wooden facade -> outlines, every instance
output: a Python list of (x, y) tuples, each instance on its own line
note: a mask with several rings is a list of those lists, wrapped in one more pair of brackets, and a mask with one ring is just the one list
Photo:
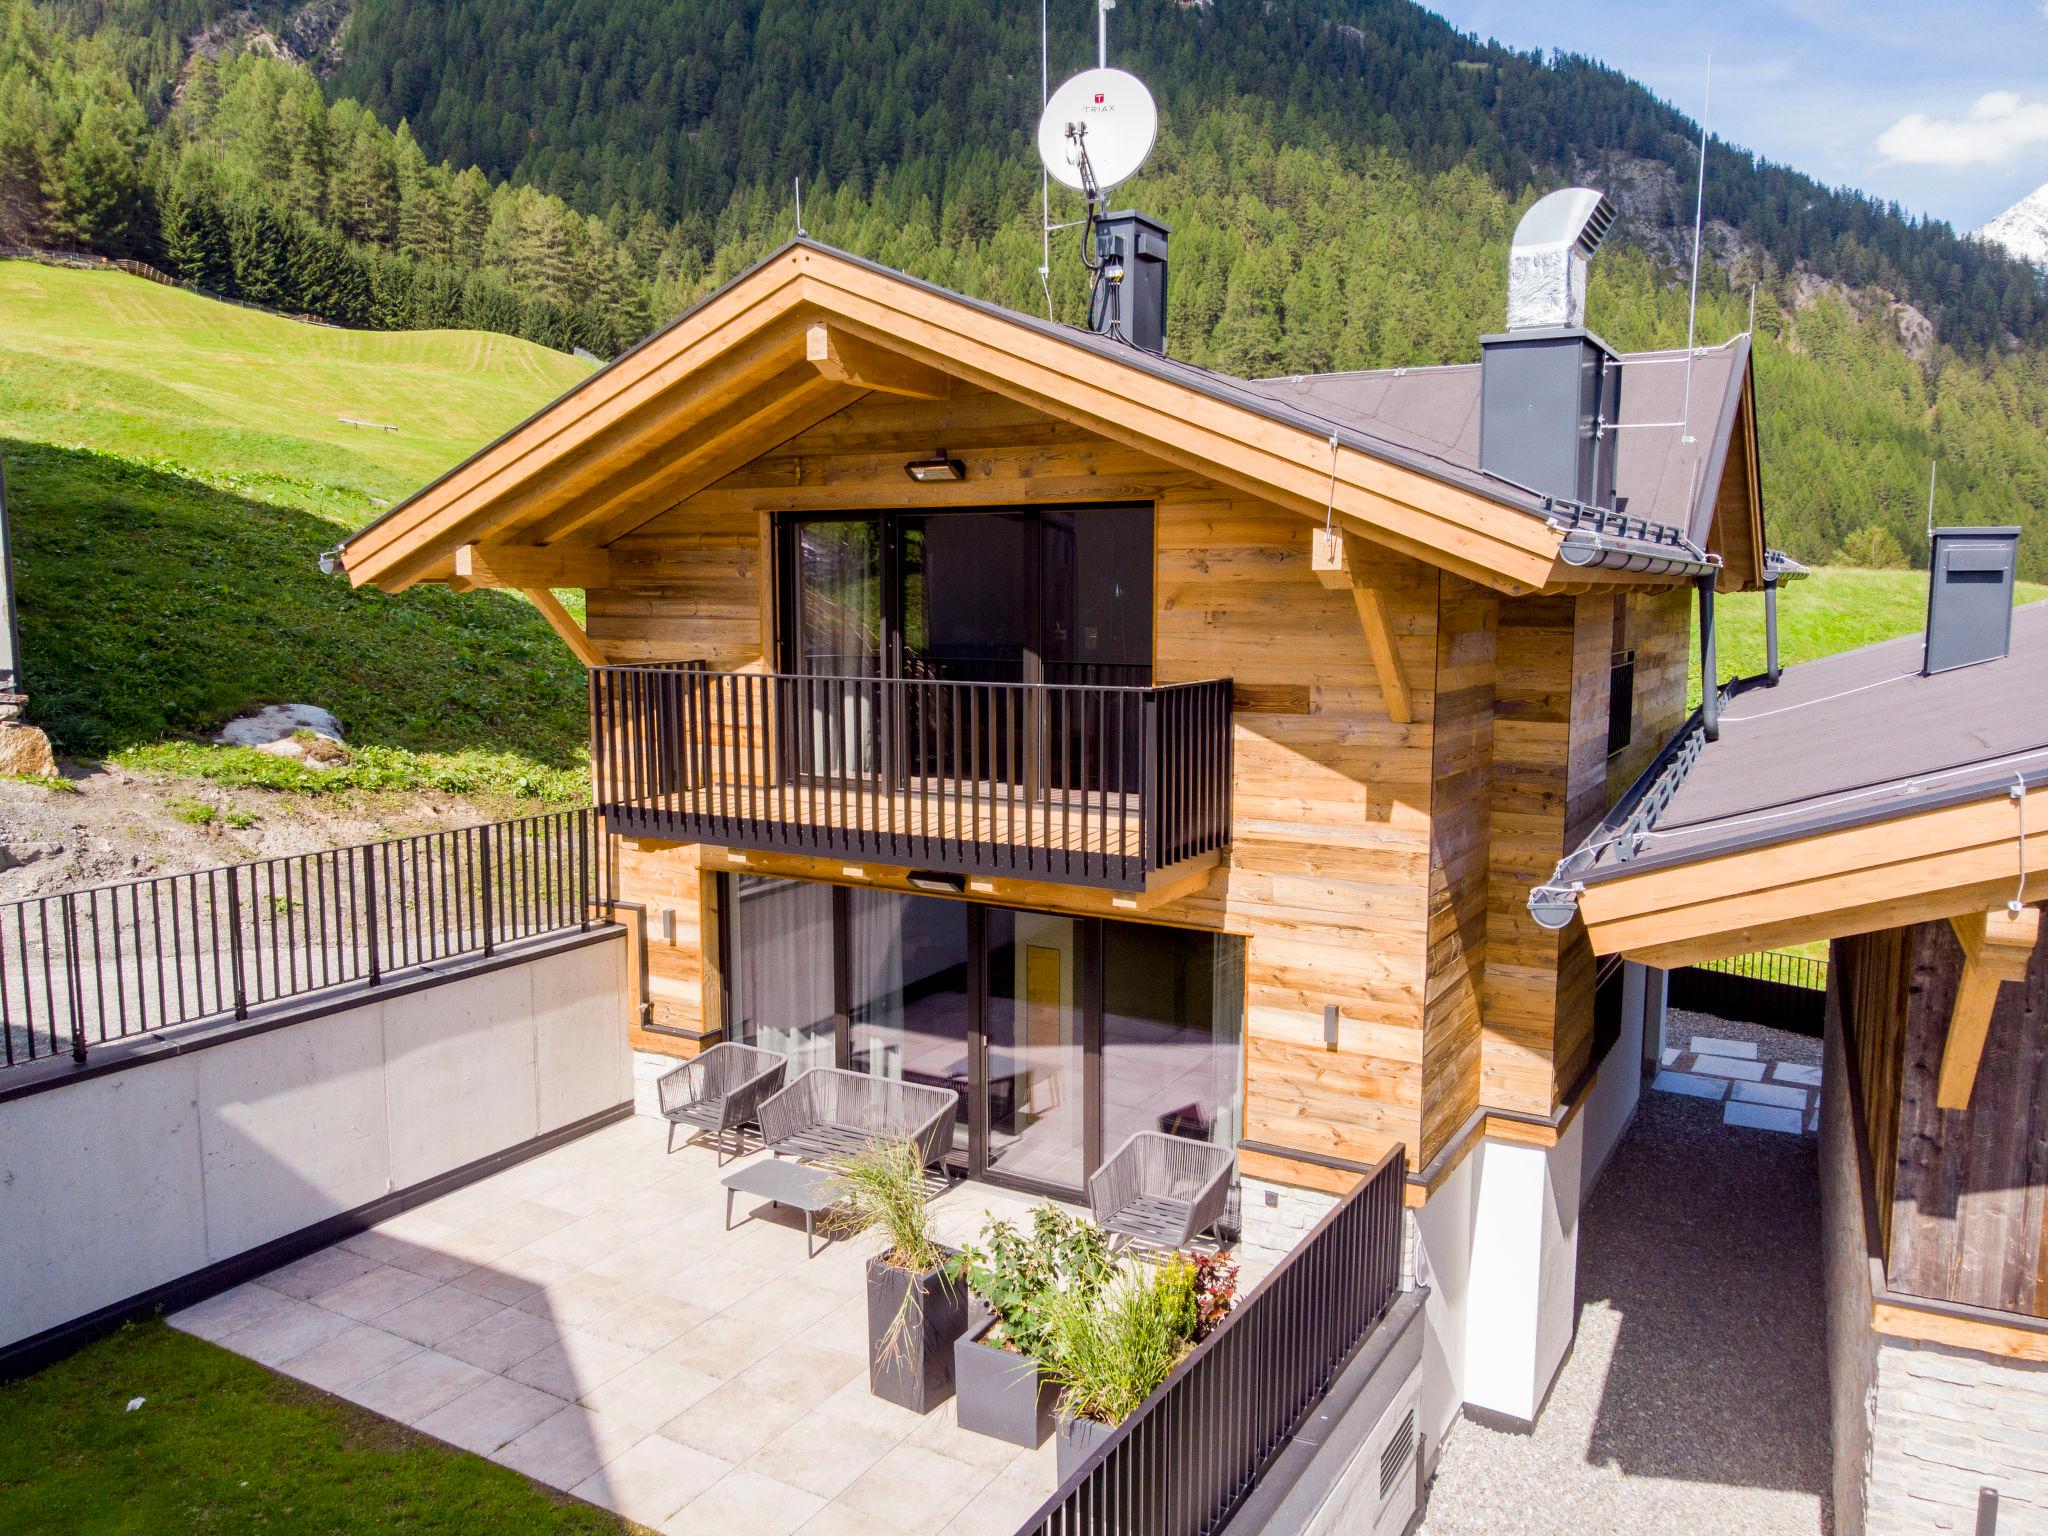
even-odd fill
[(1948, 921), (1928, 921), (1841, 939), (1833, 947), (1841, 978), (1829, 1002), (1856, 1078), (1889, 1287), (1904, 1295), (2035, 1317), (2048, 1317), (2048, 937), (2037, 942), (2023, 978), (1999, 987), (1973, 1091), (1965, 1110), (1944, 1109), (1937, 1100), (1941, 1065), (1964, 966), (1964, 950)]

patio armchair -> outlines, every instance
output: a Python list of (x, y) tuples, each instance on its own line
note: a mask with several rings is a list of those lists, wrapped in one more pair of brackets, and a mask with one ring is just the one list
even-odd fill
[(1093, 1219), (1122, 1244), (1131, 1241), (1162, 1248), (1186, 1248), (1197, 1235), (1214, 1227), (1224, 1213), (1234, 1158), (1231, 1148), (1155, 1132), (1139, 1132), (1129, 1137), (1089, 1180), (1088, 1195)]
[(858, 1154), (876, 1141), (909, 1140), (915, 1143), (926, 1167), (941, 1163), (951, 1152), (959, 1100), (955, 1090), (922, 1086), (835, 1068), (814, 1068), (761, 1103), (759, 1116), (765, 1147), (775, 1154), (803, 1161), (834, 1161)]
[(781, 1055), (750, 1046), (730, 1042), (718, 1044), (657, 1080), (660, 1114), (669, 1122), (668, 1145), (672, 1153), (676, 1126), (685, 1125), (714, 1133), (720, 1166), (727, 1159), (726, 1138), (729, 1131), (734, 1137), (733, 1156), (744, 1150), (743, 1125), (758, 1118), (761, 1102), (783, 1085), (787, 1064)]

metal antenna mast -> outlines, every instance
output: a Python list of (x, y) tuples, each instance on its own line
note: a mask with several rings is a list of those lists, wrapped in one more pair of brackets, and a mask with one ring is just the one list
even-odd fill
[[(1050, 214), (1050, 172), (1041, 164), (1042, 255), (1039, 273), (1049, 323), (1054, 319), (1052, 296), (1050, 292), (1050, 237), (1053, 229)], [(1041, 114), (1049, 99), (1049, 65), (1048, 0), (1041, 0)]]
[(1704, 182), (1708, 137), (1708, 117), (1711, 93), (1711, 57), (1709, 53), (1706, 65), (1706, 83), (1703, 95), (1692, 270), (1689, 306), (1682, 442), (1688, 444), (1695, 442), (1690, 430), (1690, 405), (1703, 222)]
[(1926, 521), (1927, 537), (1931, 545), (1934, 532), (1934, 514), (1936, 479), (1938, 467), (1938, 460), (1930, 461), (1930, 471)]
[(1098, 0), (1098, 67), (1107, 68), (1107, 16), (1109, 11), (1114, 8), (1115, 0)]

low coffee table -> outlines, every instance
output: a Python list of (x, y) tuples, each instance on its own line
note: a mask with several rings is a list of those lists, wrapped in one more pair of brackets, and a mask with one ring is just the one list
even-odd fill
[(734, 1195), (742, 1191), (803, 1212), (805, 1222), (807, 1258), (815, 1255), (814, 1232), (816, 1215), (829, 1210), (838, 1200), (835, 1175), (825, 1170), (779, 1159), (766, 1159), (739, 1169), (722, 1179), (727, 1195), (725, 1227), (730, 1230)]

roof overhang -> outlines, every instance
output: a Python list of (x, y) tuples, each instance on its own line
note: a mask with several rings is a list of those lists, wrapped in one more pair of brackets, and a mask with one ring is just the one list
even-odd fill
[(1988, 785), (1960, 803), (1929, 803), (1803, 836), (1615, 874), (1586, 882), (1575, 898), (1595, 951), (1665, 968), (1996, 908), (2013, 899), (2031, 903), (2048, 897), (2048, 782), (2037, 791), (2017, 796), (2004, 787)]
[(1516, 499), (1447, 480), (1382, 445), (1236, 397), (1228, 381), (973, 301), (808, 241), (785, 248), (347, 540), (337, 556), (352, 583), (390, 590), (455, 577), (458, 552), (473, 546), (533, 550), (602, 547), (873, 390), (942, 395), (946, 380), (961, 379), (1233, 487), (1510, 594), (1581, 589), (1592, 583), (1670, 584), (1708, 568), (1698, 549), (1572, 526)]

